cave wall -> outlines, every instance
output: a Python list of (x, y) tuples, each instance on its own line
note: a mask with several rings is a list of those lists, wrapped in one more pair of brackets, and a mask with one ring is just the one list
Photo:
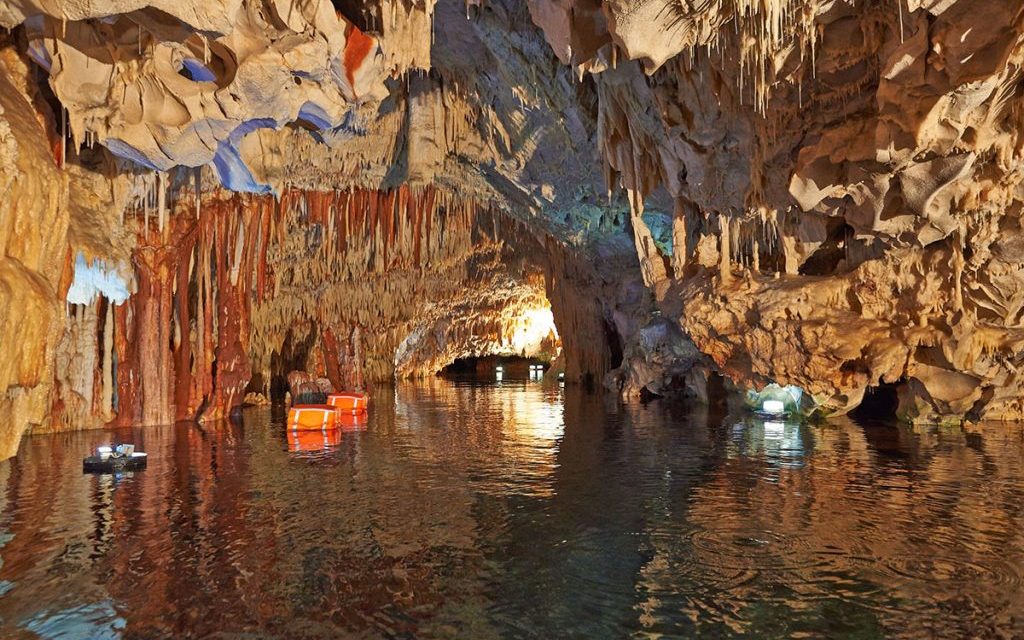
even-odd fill
[[(843, 412), (857, 405), (869, 386), (898, 384), (901, 418), (926, 421), (1024, 418), (1019, 377), (1021, 257), (1014, 247), (1020, 227), (1024, 33), (1024, 3), (979, 1), (886, 3), (852, 0), (810, 3), (712, 1), (693, 8), (684, 3), (611, 1), (603, 2), (530, 3), (535, 17), (566, 64), (595, 75), (599, 95), (600, 145), (613, 184), (643, 196), (664, 187), (673, 199), (673, 250), (652, 252), (649, 228), (635, 223), (634, 235), (645, 278), (666, 311), (719, 372), (742, 388), (759, 388), (770, 382), (799, 385), (811, 393), (821, 410)], [(600, 12), (601, 20), (575, 20), (576, 11)]]
[(67, 234), (69, 221), (67, 181), (58, 169), (28, 81), (30, 73), (25, 64), (8, 50), (0, 50), (0, 192), (0, 330), (3, 354), (0, 360), (0, 444), (0, 458), (11, 456), (16, 451), (21, 434), (28, 427), (43, 423), (47, 415), (53, 372), (55, 342), (63, 323), (65, 308), (60, 294), (67, 267)]
[[(456, 358), (489, 354), (550, 355), (559, 342), (551, 327), (533, 335), (522, 320), (550, 308), (544, 288), (550, 268), (539, 243), (523, 225), (478, 203), (466, 202), (430, 188), (419, 190), (403, 188), (392, 191), (309, 192), (289, 189), (281, 198), (224, 192), (203, 197), (197, 218), (192, 195), (184, 191), (148, 194), (139, 207), (129, 208), (124, 224), (136, 229), (136, 245), (131, 251), (131, 294), (119, 303), (102, 294), (72, 306), (57, 355), (57, 388), (48, 422), (35, 431), (70, 429), (103, 424), (166, 424), (177, 420), (222, 418), (248, 399), (269, 400), (274, 380), (283, 380), (294, 368), (330, 379), (337, 388), (360, 388), (395, 378), (431, 376)], [(147, 207), (163, 200), (166, 212), (150, 216)]]
[[(570, 380), (601, 384), (626, 398), (685, 389), (702, 397), (709, 375), (722, 374), (739, 390), (775, 383), (799, 385), (827, 412), (847, 412), (875, 385), (897, 385), (900, 416), (913, 420), (1024, 419), (1020, 380), (1021, 250), (1024, 2), (828, 0), (712, 0), (694, 5), (666, 0), (503, 0), (464, 3), (460, 0), (157, 2), (114, 0), (106, 3), (16, 2), (0, 6), (0, 24), (11, 30), (0, 45), (0, 187), (4, 346), (0, 366), (8, 452), (22, 431), (221, 417), (245, 399), (268, 395), (289, 369), (306, 368), (342, 387), (432, 372), (461, 355), (525, 349), (524, 313), (549, 307), (564, 347), (558, 365)], [(76, 278), (80, 259), (103, 281), (82, 289)]]
[[(553, 322), (582, 333), (561, 361), (568, 380), (601, 381), (610, 367), (608, 326), (618, 344), (634, 322), (628, 306), (615, 307), (622, 274), (637, 270), (635, 256), (622, 239), (622, 198), (603, 200), (594, 144), (594, 95), (558, 64), (521, 7), (494, 4), (467, 21), (457, 3), (391, 5), (338, 12), (327, 2), (245, 2), (201, 7), (136, 4), (66, 8), (59, 3), (6, 7), (0, 19), (14, 29), (4, 51), (17, 66), (35, 126), (33, 151), (53, 167), (39, 182), (59, 186), (62, 233), (52, 234), (40, 212), (23, 221), (50, 240), (61, 261), (51, 273), (51, 321), (19, 341), (37, 348), (34, 414), (9, 425), (11, 443), (29, 426), (34, 432), (222, 417), (246, 400), (260, 402), (282, 390), (288, 371), (302, 368), (343, 388), (432, 374), (456, 358), (486, 354), (559, 355)], [(450, 23), (453, 37), (434, 42), (433, 20)], [(599, 246), (611, 258), (602, 270), (589, 263), (590, 251)], [(567, 192), (555, 187), (562, 178), (578, 186)], [(481, 62), (500, 71), (479, 75)]]

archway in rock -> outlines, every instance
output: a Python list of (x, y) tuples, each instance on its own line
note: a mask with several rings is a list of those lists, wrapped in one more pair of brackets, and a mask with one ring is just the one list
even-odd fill
[[(396, 379), (431, 376), (456, 359), (492, 355), (557, 358), (571, 380), (601, 378), (613, 357), (605, 340), (589, 341), (587, 331), (604, 331), (607, 321), (585, 267), (545, 232), (485, 205), (429, 187), (319, 192), (289, 190), (280, 197), (223, 194), (203, 201), (199, 218), (182, 180), (169, 204), (145, 189), (126, 211), (126, 223), (139, 229), (129, 262), (117, 268), (81, 259), (72, 267), (75, 320), (58, 345), (62, 363), (96, 351), (100, 362), (115, 363), (101, 378), (68, 366), (57, 372), (59, 404), (53, 406), (54, 417), (68, 424), (159, 424), (184, 419), (221, 417), (245, 402), (283, 401), (292, 370), (329, 380), (334, 388), (362, 388)], [(106, 291), (112, 280), (135, 286), (135, 293)], [(162, 205), (167, 211), (155, 217), (149, 211)], [(562, 353), (562, 335), (573, 348)]]
[(552, 371), (557, 373), (557, 369), (552, 369), (552, 360), (548, 354), (539, 354), (538, 357), (488, 355), (482, 356), (472, 356), (458, 359), (443, 368), (437, 375), (448, 379), (477, 381), (542, 380), (547, 372)]

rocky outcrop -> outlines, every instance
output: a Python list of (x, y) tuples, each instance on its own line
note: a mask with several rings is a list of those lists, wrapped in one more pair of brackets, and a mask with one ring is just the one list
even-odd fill
[[(898, 385), (903, 418), (916, 419), (1024, 419), (1018, 375), (1019, 327), (1016, 298), (1024, 273), (1012, 249), (1021, 205), (1021, 64), (1024, 53), (1024, 5), (1018, 2), (897, 3), (893, 8), (866, 2), (780, 3), (712, 2), (695, 6), (665, 2), (608, 2), (601, 3), (604, 21), (541, 21), (551, 42), (597, 42), (567, 62), (594, 74), (599, 89), (603, 155), (621, 187), (645, 196), (662, 185), (675, 201), (671, 273), (662, 274), (643, 226), (633, 227), (640, 259), (653, 265), (645, 274), (654, 289), (669, 291), (663, 305), (718, 369), (740, 386), (758, 388), (772, 381), (808, 389), (825, 411), (845, 411), (857, 405), (868, 387)], [(590, 3), (562, 3), (563, 11), (595, 9)]]
[(194, 167), (211, 164), (225, 186), (238, 191), (267, 192), (271, 186), (259, 182), (239, 156), (246, 137), (258, 130), (295, 125), (322, 131), (340, 125), (353, 102), (385, 96), (380, 43), (334, 11), (330, 3), (236, 2), (215, 8), (179, 6), (169, 13), (157, 7), (97, 7), (71, 20), (53, 9), (29, 16), (24, 23), (28, 55), (49, 73), (49, 85), (66, 112), (65, 124), (76, 146), (100, 144), (117, 156), (151, 170), (164, 171), (177, 166)]

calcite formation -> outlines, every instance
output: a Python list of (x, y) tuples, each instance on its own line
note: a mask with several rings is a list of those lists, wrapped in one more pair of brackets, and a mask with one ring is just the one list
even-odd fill
[[(1023, 4), (1019, 2), (899, 2), (892, 5), (849, 0), (830, 2), (676, 2), (532, 3), (531, 7), (563, 62), (594, 75), (601, 96), (602, 152), (614, 182), (640, 198), (664, 187), (674, 202), (672, 255), (653, 252), (647, 229), (633, 225), (643, 276), (698, 349), (737, 386), (754, 389), (773, 382), (806, 388), (825, 411), (846, 411), (860, 404), (866, 389), (880, 385), (897, 386), (900, 416), (915, 420), (1021, 419), (1019, 288), (1022, 284), (1021, 259), (1013, 248), (1021, 206)], [(575, 20), (577, 8), (593, 19)]]
[(69, 219), (66, 180), (50, 156), (46, 133), (39, 119), (31, 90), (23, 81), (28, 72), (23, 62), (6, 50), (0, 60), (0, 185), (0, 328), (3, 355), (0, 359), (0, 424), (0, 456), (8, 457), (16, 451), (21, 434), (28, 426), (41, 424), (46, 420), (52, 383), (56, 342), (61, 330), (64, 305), (61, 300), (61, 290), (65, 288), (67, 237)]
[(756, 391), (771, 383), (801, 387), (819, 412), (849, 412), (880, 386), (896, 392), (899, 417), (917, 421), (1024, 420), (1024, 380), (1019, 379), (1024, 281), (1020, 219), (1024, 205), (1024, 1), (820, 0), (469, 0), (221, 0), (210, 2), (7, 0), (0, 3), (0, 23), (9, 30), (0, 49), (0, 313), (0, 455), (11, 455), (22, 432), (219, 417), (246, 401), (283, 397), (290, 371), (326, 378), (337, 388), (432, 374), (456, 358), (499, 353), (551, 356), (568, 380), (601, 384), (625, 398), (684, 391), (705, 398), (718, 375), (728, 388)]

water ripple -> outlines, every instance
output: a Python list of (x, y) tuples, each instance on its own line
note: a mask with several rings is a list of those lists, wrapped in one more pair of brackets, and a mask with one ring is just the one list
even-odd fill
[[(633, 407), (539, 383), (505, 380), (501, 386), (437, 381), (378, 390), (368, 423), (323, 441), (290, 441), (280, 411), (248, 411), (240, 422), (28, 437), (16, 459), (0, 464), (0, 637), (519, 638), (580, 637), (1022, 637), (1024, 628), (1024, 441), (1011, 427), (977, 433), (834, 422), (809, 425), (710, 416), (706, 409), (662, 401)], [(81, 475), (79, 457), (93, 446), (116, 439), (134, 440), (151, 455), (149, 470), (119, 477)]]

